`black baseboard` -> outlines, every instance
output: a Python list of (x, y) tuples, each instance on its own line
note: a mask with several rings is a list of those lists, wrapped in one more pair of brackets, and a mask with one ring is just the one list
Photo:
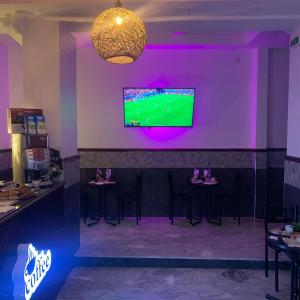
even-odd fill
[[(157, 258), (135, 257), (74, 257), (73, 262), (73, 267), (113, 267), (136, 268), (203, 268), (226, 269), (264, 269), (264, 260), (248, 260), (244, 259), (240, 260), (228, 259), (208, 259), (186, 258)], [(287, 261), (279, 261), (279, 268), (283, 270), (289, 269), (290, 263)], [(269, 261), (269, 269), (274, 269), (274, 261)]]

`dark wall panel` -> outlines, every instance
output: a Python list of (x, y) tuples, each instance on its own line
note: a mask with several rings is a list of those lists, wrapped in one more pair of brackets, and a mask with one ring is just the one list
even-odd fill
[[(141, 169), (135, 168), (124, 168), (120, 169), (112, 169), (113, 176), (118, 180), (118, 185), (107, 194), (108, 204), (112, 210), (116, 210), (116, 198), (120, 194), (131, 192), (135, 190), (135, 176), (141, 172), (143, 173), (142, 202), (143, 207), (142, 216), (168, 216), (169, 201), (168, 172), (173, 173), (175, 187), (175, 191), (180, 193), (184, 192), (193, 195), (196, 211), (197, 207), (197, 203), (203, 196), (193, 189), (188, 182), (192, 175), (194, 169), (184, 168), (159, 169), (153, 168), (145, 168)], [(234, 177), (236, 173), (241, 177), (241, 183), (242, 187), (241, 194), (241, 214), (244, 216), (253, 216), (254, 182), (254, 173), (253, 169), (240, 169), (216, 168), (212, 170), (213, 175), (220, 179), (222, 184), (218, 189), (219, 192), (225, 191), (229, 192), (233, 190), (234, 186)], [(87, 182), (95, 176), (96, 169), (89, 168), (85, 168), (81, 170), (81, 201), (82, 211), (83, 213), (87, 203), (89, 204), (89, 211), (90, 215), (97, 216), (97, 191), (88, 187)], [(178, 201), (175, 206), (175, 216), (185, 216), (185, 203)], [(135, 216), (135, 205), (132, 201), (128, 201), (126, 205), (125, 212), (127, 216)], [(232, 207), (227, 203), (224, 208), (224, 215), (232, 216)]]
[(288, 184), (285, 184), (284, 187), (284, 204), (290, 211), (294, 208), (293, 207), (297, 206), (297, 221), (300, 222), (300, 189), (297, 188)]

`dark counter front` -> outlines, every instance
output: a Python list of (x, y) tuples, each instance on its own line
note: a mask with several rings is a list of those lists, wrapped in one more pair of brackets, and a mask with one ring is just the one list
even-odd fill
[(80, 233), (79, 222), (79, 206), (78, 197), (72, 195), (78, 191), (76, 185), (66, 190), (64, 188), (64, 184), (61, 183), (47, 189), (41, 190), (40, 194), (29, 200), (25, 200), (19, 201), (16, 205), (16, 209), (4, 214), (0, 214), (0, 299), (55, 299), (56, 296), (67, 275), (71, 268), (72, 258), (79, 246), (79, 237)]

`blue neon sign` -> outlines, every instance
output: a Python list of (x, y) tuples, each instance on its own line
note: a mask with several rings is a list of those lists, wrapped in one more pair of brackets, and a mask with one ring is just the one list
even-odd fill
[(29, 300), (38, 287), (49, 270), (51, 266), (51, 250), (43, 251), (38, 252), (32, 244), (29, 244), (28, 249), (28, 256), (24, 271), (25, 292), (25, 296), (26, 300)]
[(35, 292), (41, 283), (51, 267), (52, 259), (51, 250), (43, 250), (39, 251), (31, 244), (19, 244), (17, 252), (17, 260), (15, 264), (14, 268), (12, 272), (12, 278), (14, 286), (13, 293), (13, 298), (17, 300), (22, 299), (29, 300)]

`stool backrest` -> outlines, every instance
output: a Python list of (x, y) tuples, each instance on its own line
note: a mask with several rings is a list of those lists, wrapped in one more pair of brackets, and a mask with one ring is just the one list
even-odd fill
[(141, 172), (140, 174), (136, 175), (136, 188), (137, 198), (138, 196), (141, 200), (142, 192), (142, 185), (143, 173)]
[(239, 174), (235, 174), (234, 177), (234, 189), (235, 197), (238, 198), (240, 197), (241, 192), (241, 188), (242, 184), (241, 175)]
[(175, 197), (174, 183), (173, 179), (173, 175), (169, 172), (168, 173), (168, 179), (169, 191), (169, 195), (170, 199), (174, 199)]

